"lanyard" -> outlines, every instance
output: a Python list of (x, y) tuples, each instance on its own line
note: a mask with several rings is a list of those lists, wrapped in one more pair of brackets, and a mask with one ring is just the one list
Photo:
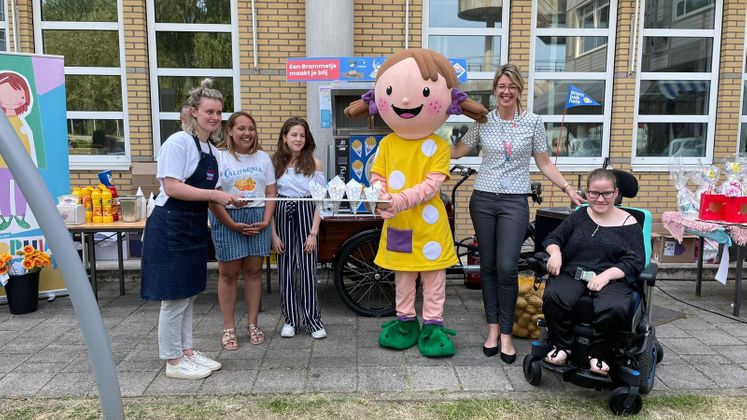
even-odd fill
[[(512, 154), (512, 146), (513, 138), (510, 136), (506, 136), (504, 131), (502, 129), (500, 134), (503, 134), (502, 143), (504, 151), (505, 161), (510, 162)], [(518, 124), (515, 122), (518, 117), (518, 109), (514, 115), (513, 121), (511, 121), (513, 129), (513, 133), (514, 135), (517, 128), (518, 128)], [(511, 139), (510, 141), (506, 141), (506, 137), (510, 137)], [(505, 121), (501, 119), (501, 123)]]

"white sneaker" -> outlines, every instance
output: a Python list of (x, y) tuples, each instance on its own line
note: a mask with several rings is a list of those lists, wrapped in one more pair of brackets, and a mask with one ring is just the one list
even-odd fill
[(315, 331), (311, 333), (312, 338), (317, 339), (322, 339), (327, 337), (327, 334), (325, 329), (323, 327), (322, 329)]
[(281, 332), (281, 337), (283, 337), (287, 338), (295, 336), (295, 329), (292, 325), (288, 324), (285, 324), (282, 329)]
[(195, 363), (185, 357), (182, 357), (177, 365), (173, 365), (167, 362), (165, 375), (170, 378), (185, 379), (201, 379), (210, 376), (212, 372), (209, 368)]
[(185, 356), (188, 360), (198, 365), (203, 366), (211, 370), (211, 371), (215, 371), (221, 369), (222, 364), (216, 361), (209, 358), (199, 351), (193, 350), (193, 354), (191, 357)]

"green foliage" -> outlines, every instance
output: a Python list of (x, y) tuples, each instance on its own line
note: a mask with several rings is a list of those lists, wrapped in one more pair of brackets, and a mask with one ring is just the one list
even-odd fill
[(117, 0), (42, 0), (42, 19), (50, 21), (73, 21), (96, 22), (117, 22)]
[(114, 31), (86, 31), (64, 30), (43, 30), (44, 50), (45, 54), (64, 55), (66, 66), (94, 67), (120, 67), (118, 32)]
[(155, 20), (159, 23), (184, 23), (207, 24), (230, 24), (230, 0), (155, 0)]
[(122, 96), (120, 80), (120, 76), (82, 75), (66, 75), (66, 84), (67, 106), (68, 111), (122, 111)]

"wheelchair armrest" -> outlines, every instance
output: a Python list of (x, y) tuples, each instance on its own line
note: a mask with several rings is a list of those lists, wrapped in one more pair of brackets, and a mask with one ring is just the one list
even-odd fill
[(643, 270), (639, 276), (639, 278), (642, 282), (644, 287), (652, 287), (655, 285), (658, 268), (658, 263), (654, 262), (650, 262), (647, 267)]
[(527, 259), (527, 264), (530, 270), (531, 270), (535, 273), (535, 277), (539, 278), (544, 277), (547, 273), (547, 263), (549, 259), (549, 255), (545, 252), (537, 252), (534, 256)]

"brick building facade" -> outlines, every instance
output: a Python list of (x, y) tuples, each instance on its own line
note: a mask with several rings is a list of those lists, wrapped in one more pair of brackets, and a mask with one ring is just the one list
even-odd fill
[[(649, 208), (656, 216), (675, 207), (675, 196), (667, 171), (670, 155), (680, 156), (688, 165), (718, 163), (746, 148), (747, 132), (745, 41), (747, 0), (438, 0), (352, 0), (353, 53), (357, 56), (385, 56), (406, 46), (435, 48), (451, 58), (468, 58), (471, 81), (463, 88), (492, 108), (489, 83), (496, 65), (510, 60), (523, 70), (527, 83), (521, 103), (544, 117), (550, 140), (566, 137), (556, 162), (574, 186), (579, 175), (599, 166), (607, 155), (614, 167), (633, 170), (640, 180), (641, 192), (630, 204)], [(1, 0), (4, 12), (0, 24), (7, 51), (66, 55), (72, 186), (93, 183), (98, 170), (114, 168), (116, 184), (126, 192), (131, 186), (131, 166), (138, 162), (152, 162), (162, 139), (174, 129), (182, 87), (205, 76), (216, 76), (230, 96), (225, 111), (248, 110), (257, 118), (262, 146), (271, 152), (283, 121), (290, 115), (308, 115), (306, 85), (285, 82), (285, 58), (306, 56), (307, 2), (296, 0), (199, 0), (190, 5), (170, 0), (81, 0), (74, 10), (60, 8), (72, 2), (16, 0), (14, 11), (9, 0)], [(597, 109), (576, 109), (561, 117), (566, 85), (575, 82), (603, 105)], [(467, 208), (468, 187), (458, 198), (460, 238), (472, 232)], [(532, 177), (543, 181), (546, 193), (544, 206), (566, 205), (566, 198), (536, 172)], [(111, 142), (109, 151), (90, 145), (90, 135), (97, 130), (104, 130)], [(325, 28), (330, 43), (335, 43), (335, 28)], [(479, 158), (464, 158), (466, 163), (479, 165)], [(565, 119), (564, 133), (560, 134), (560, 120)], [(204, 44), (213, 48), (202, 54)]]

